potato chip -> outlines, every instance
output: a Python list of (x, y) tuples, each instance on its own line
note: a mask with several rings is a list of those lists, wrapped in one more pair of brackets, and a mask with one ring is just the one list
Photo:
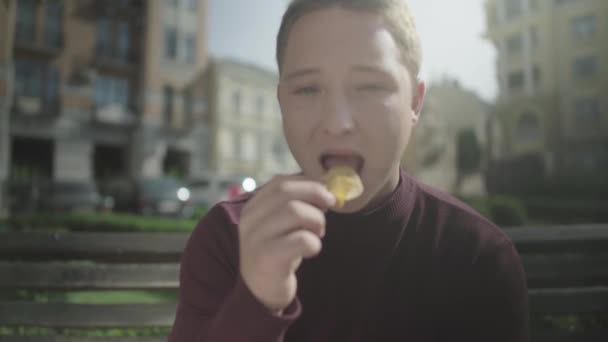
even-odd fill
[(356, 172), (352, 168), (344, 166), (338, 166), (330, 169), (323, 178), (323, 180), (328, 189), (337, 199), (336, 208), (342, 208), (346, 201), (350, 201), (360, 196), (363, 191), (363, 186), (360, 178)]

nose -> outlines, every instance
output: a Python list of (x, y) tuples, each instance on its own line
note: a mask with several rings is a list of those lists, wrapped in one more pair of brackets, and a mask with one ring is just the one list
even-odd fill
[(325, 116), (323, 122), (325, 134), (337, 136), (345, 135), (353, 132), (356, 127), (352, 109), (346, 96), (335, 92), (325, 97), (324, 109), (324, 114)]

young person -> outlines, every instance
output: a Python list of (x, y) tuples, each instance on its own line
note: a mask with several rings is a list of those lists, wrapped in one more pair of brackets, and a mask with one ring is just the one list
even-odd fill
[[(277, 93), (283, 117), (284, 132), (291, 151), (302, 170), (300, 174), (277, 176), (253, 194), (215, 205), (192, 233), (181, 262), (180, 300), (170, 342), (384, 341), (527, 341), (528, 308), (525, 276), (519, 256), (511, 241), (499, 228), (459, 201), (414, 180), (399, 165), (422, 106), (426, 86), (417, 78), (421, 62), (420, 42), (408, 7), (403, 0), (293, 0), (284, 15), (277, 40), (277, 55), (280, 77)], [(363, 185), (362, 194), (338, 209), (335, 197), (322, 182), (328, 169), (344, 165), (356, 171)]]

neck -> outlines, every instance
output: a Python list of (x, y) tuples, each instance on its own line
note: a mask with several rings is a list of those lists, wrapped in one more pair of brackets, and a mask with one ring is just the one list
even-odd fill
[(362, 210), (363, 211), (374, 210), (372, 209), (376, 208), (386, 201), (391, 196), (398, 186), (400, 181), (400, 169), (398, 168), (391, 173), (384, 184), (377, 193), (374, 197)]

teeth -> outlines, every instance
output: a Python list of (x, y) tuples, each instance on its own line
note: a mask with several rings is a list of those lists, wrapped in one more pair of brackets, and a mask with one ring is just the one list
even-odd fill
[(356, 156), (351, 156), (326, 155), (321, 158), (322, 166), (327, 170), (328, 170), (334, 167), (340, 166), (349, 167), (357, 171), (360, 171), (362, 165), (362, 161), (360, 157)]

